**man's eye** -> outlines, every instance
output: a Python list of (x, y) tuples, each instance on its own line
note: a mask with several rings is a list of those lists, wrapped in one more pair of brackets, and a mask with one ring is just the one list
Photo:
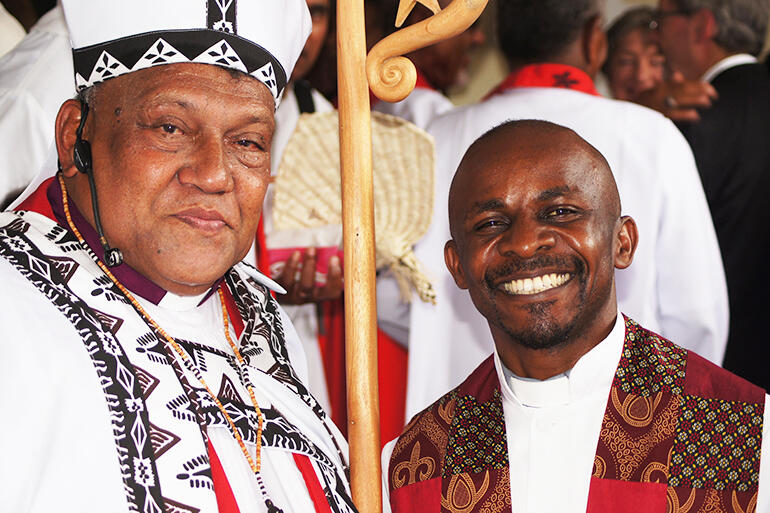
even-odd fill
[(180, 129), (175, 125), (168, 123), (164, 123), (160, 125), (160, 127), (163, 131), (164, 132), (168, 134), (177, 134), (181, 133), (181, 129)]
[(571, 215), (577, 213), (574, 209), (566, 207), (558, 207), (550, 210), (546, 212), (546, 218), (557, 218)]
[(474, 231), (480, 231), (496, 229), (501, 227), (505, 225), (505, 222), (501, 219), (488, 219), (478, 223), (474, 227)]
[(245, 148), (257, 150), (264, 150), (264, 147), (256, 141), (248, 139), (240, 139), (236, 141), (236, 144)]

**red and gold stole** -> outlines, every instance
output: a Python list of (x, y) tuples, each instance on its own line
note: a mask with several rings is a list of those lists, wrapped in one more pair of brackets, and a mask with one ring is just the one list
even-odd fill
[[(713, 511), (748, 513), (756, 507), (765, 391), (660, 337), (627, 318), (624, 347), (607, 404), (598, 443), (587, 507), (588, 513), (649, 513)], [(510, 512), (510, 481), (504, 417), (499, 382), (491, 356), (460, 385), (411, 420), (397, 442), (387, 471), (392, 512)]]

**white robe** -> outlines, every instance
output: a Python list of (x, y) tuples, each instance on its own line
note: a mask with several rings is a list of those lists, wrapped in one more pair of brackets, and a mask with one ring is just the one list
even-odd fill
[(613, 171), (621, 197), (622, 213), (634, 217), (639, 230), (639, 242), (632, 266), (616, 273), (618, 303), (622, 310), (648, 328), (718, 364), (723, 360), (728, 326), (728, 305), (724, 270), (710, 214), (690, 148), (675, 126), (660, 114), (640, 106), (564, 89), (539, 87), (510, 89), (481, 103), (456, 109), (437, 119), (429, 128), (437, 143), (436, 183), (433, 221), (426, 236), (417, 245), (415, 253), (431, 275), (437, 294), (437, 306), (414, 301), (411, 309), (407, 403), (407, 419), (462, 381), (493, 349), (488, 324), (473, 306), (467, 292), (456, 287), (444, 264), (443, 245), (449, 238), (447, 207), (449, 185), (462, 156), (472, 142), (489, 129), (509, 119), (544, 119), (572, 128), (604, 155)]
[[(0, 323), (2, 327), (0, 367), (0, 409), (11, 414), (0, 429), (0, 480), (3, 484), (0, 512), (100, 511), (130, 511), (122, 454), (117, 441), (131, 439), (132, 447), (152, 447), (150, 459), (158, 469), (135, 479), (152, 486), (160, 482), (163, 498), (208, 512), (217, 511), (200, 431), (183, 394), (179, 394), (179, 381), (146, 324), (130, 305), (123, 302), (88, 254), (63, 238), (64, 231), (40, 214), (26, 212), (23, 218), (32, 225), (27, 232), (37, 234), (42, 254), (55, 256), (59, 260), (33, 259), (24, 239), (0, 232), (0, 241), (22, 252), (36, 270), (45, 275), (53, 262), (78, 262), (64, 288), (89, 305), (86, 311), (104, 324), (104, 319), (123, 319), (112, 328), (118, 349), (106, 337), (84, 346), (83, 323), (76, 327), (66, 316), (74, 309), (57, 307), (7, 259), (0, 257)], [(331, 465), (323, 468), (311, 457), (320, 482), (342, 474), (347, 444), (328, 417), (312, 410), (313, 399), (294, 387), (276, 362), (286, 361), (272, 348), (253, 344), (261, 330), (252, 331), (249, 340), (244, 333), (237, 344), (251, 350), (246, 368), (259, 404), (266, 416), (262, 455), (262, 473), (270, 499), (285, 511), (315, 511), (303, 477), (294, 461), (294, 453), (322, 455)], [(157, 304), (137, 297), (150, 316), (179, 342), (189, 340), (186, 350), (220, 398), (238, 396), (240, 402), (224, 402), (242, 432), (249, 452), (254, 456), (256, 420), (246, 390), (232, 364), (232, 353), (224, 334), (221, 306), (216, 292), (199, 304), (203, 297), (180, 297), (167, 292)], [(226, 423), (207, 413), (208, 436), (216, 450), (240, 511), (267, 511), (253, 473)], [(301, 382), (306, 372), (302, 348), (286, 314), (277, 310), (284, 328), (286, 356)], [(130, 403), (132, 411), (146, 411), (153, 431), (147, 434), (143, 423), (120, 416), (116, 401)], [(111, 395), (106, 387), (121, 384), (127, 391), (137, 379), (141, 383), (142, 397)], [(273, 287), (272, 282), (242, 265), (237, 266), (239, 276)], [(209, 400), (193, 375), (183, 371), (203, 408)], [(120, 361), (121, 354), (127, 372), (106, 373), (107, 363)], [(0, 227), (18, 218), (14, 213), (0, 214)], [(93, 355), (102, 346), (105, 360)], [(156, 511), (149, 502), (140, 511)]]

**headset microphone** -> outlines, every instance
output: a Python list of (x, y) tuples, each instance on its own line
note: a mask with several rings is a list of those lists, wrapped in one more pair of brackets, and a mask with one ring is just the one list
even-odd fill
[(104, 250), (104, 258), (105, 262), (108, 267), (115, 267), (119, 265), (123, 262), (123, 255), (119, 248), (111, 248), (105, 237), (100, 218), (98, 206), (97, 192), (93, 175), (92, 158), (90, 143), (82, 138), (82, 133), (89, 110), (87, 102), (81, 102), (81, 116), (79, 125), (76, 131), (76, 139), (73, 151), (73, 162), (78, 171), (86, 174), (89, 182), (95, 226), (102, 246)]

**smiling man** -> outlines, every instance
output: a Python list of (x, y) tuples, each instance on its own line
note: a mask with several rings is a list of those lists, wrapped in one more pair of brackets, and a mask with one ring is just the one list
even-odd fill
[(760, 449), (768, 428), (764, 391), (646, 329), (618, 311), (613, 270), (630, 266), (637, 244), (637, 227), (630, 217), (622, 216), (619, 194), (609, 166), (601, 154), (571, 130), (548, 122), (527, 120), (504, 123), (483, 135), (465, 152), (448, 195), (451, 238), (445, 245), (445, 261), (458, 287), (467, 289), (477, 310), (486, 318), (496, 349), (462, 384), (412, 419), (402, 435), (383, 450), (386, 510), (407, 511), (664, 513), (686, 504), (693, 511), (768, 511), (768, 469), (760, 470)]
[(4, 483), (0, 512), (77, 511), (207, 512), (354, 511), (347, 481), (345, 441), (307, 389), (305, 356), (291, 324), (270, 293), (282, 289), (248, 264), (240, 263), (252, 244), (270, 174), (270, 149), (275, 126), (274, 112), (311, 25), (305, 1), (231, 0), (103, 1), (63, 0), (63, 7), (72, 41), (77, 98), (63, 103), (55, 123), (59, 172), (34, 189), (15, 211), (0, 214), (0, 389), (0, 408), (19, 417), (0, 428), (0, 482)]

